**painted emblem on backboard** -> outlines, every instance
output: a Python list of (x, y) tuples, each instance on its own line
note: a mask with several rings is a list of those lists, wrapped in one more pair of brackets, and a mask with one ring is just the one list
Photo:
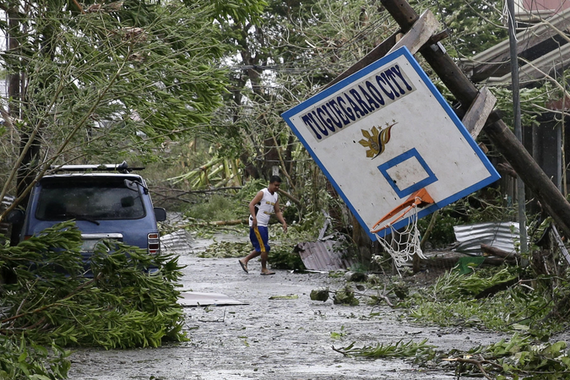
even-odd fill
[(380, 129), (374, 125), (370, 131), (366, 130), (361, 130), (362, 134), (365, 138), (360, 140), (359, 143), (363, 146), (368, 149), (366, 152), (366, 156), (373, 159), (377, 157), (385, 151), (386, 144), (388, 143), (391, 137), (391, 130), (393, 126), (397, 124), (394, 120), (392, 124), (387, 124), (386, 128)]

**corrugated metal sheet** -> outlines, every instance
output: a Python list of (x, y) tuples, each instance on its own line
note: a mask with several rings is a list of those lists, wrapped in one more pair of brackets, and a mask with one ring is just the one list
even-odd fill
[(177, 253), (186, 251), (190, 249), (189, 242), (193, 239), (188, 231), (182, 229), (166, 235), (160, 237), (161, 244), (161, 248), (164, 252), (171, 253)]
[(484, 244), (509, 252), (515, 252), (515, 241), (519, 239), (519, 224), (514, 222), (499, 222), (497, 223), (485, 223), (469, 225), (454, 226), (454, 232), (456, 237), (457, 243), (453, 250), (459, 252), (475, 256), (482, 255), (480, 244)]
[[(4, 196), (0, 203), (0, 213), (1, 213), (9, 207), (11, 206), (15, 199), (15, 197), (11, 196)], [(10, 229), (10, 224), (5, 222), (0, 222), (0, 234), (5, 235), (7, 235)]]
[(335, 240), (325, 240), (327, 241), (305, 242), (297, 244), (297, 249), (304, 264), (308, 270), (327, 271), (342, 269), (347, 269), (351, 267), (353, 263), (352, 261), (346, 258), (346, 251), (340, 249), (341, 243)]
[(239, 305), (247, 305), (247, 303), (237, 300), (231, 298), (226, 295), (218, 293), (209, 293), (187, 292), (181, 292), (178, 301), (179, 304), (183, 306), (216, 306)]
[(9, 207), (13, 202), (14, 202), (15, 198), (14, 196), (4, 196), (4, 198), (0, 201), (1, 205), (0, 207), (5, 208)]

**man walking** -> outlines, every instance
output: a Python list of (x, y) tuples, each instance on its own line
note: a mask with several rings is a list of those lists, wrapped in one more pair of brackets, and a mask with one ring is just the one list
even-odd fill
[(250, 260), (261, 255), (261, 275), (272, 275), (276, 273), (267, 269), (267, 261), (270, 248), (268, 241), (268, 226), (271, 215), (275, 214), (278, 220), (282, 225), (284, 231), (287, 232), (287, 226), (279, 206), (277, 190), (278, 192), (281, 182), (280, 176), (271, 176), (268, 187), (260, 190), (249, 204), (250, 217), (249, 218), (250, 233), (249, 235), (254, 249), (249, 255), (238, 261), (245, 272), (249, 274), (247, 266)]

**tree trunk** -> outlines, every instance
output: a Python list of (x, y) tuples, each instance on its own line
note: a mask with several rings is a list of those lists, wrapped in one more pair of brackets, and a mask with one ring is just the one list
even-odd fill
[[(21, 75), (16, 69), (7, 67), (8, 74), (7, 79), (9, 104), (8, 102), (8, 109), (9, 117), (13, 120), (20, 119), (20, 95)], [(20, 24), (18, 12), (18, 2), (11, 2), (10, 8), (7, 12), (8, 16), (8, 26), (9, 26), (7, 38), (8, 50), (7, 54), (16, 57), (20, 48), (20, 41), (16, 38), (20, 28)], [(20, 166), (18, 169), (17, 181), (16, 185), (17, 189), (17, 197), (21, 205), (25, 207), (27, 203), (27, 199), (19, 199), (25, 188), (24, 179), (26, 177), (21, 168), (26, 166)], [(14, 224), (11, 229), (11, 233), (10, 237), (11, 245), (16, 245), (19, 240), (19, 236), (22, 226), (18, 224)], [(20, 151), (21, 154), (27, 140), (23, 134), (20, 138)]]
[(353, 228), (352, 239), (357, 248), (358, 257), (360, 263), (370, 263), (372, 259), (372, 241), (368, 235), (367, 231), (363, 228), (355, 217), (351, 214), (352, 224)]

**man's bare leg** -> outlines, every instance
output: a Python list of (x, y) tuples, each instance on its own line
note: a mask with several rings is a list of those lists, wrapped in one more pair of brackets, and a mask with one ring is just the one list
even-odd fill
[(239, 260), (239, 261), (241, 264), (244, 271), (248, 272), (248, 267), (247, 269), (248, 262), (252, 259), (261, 255), (261, 252), (260, 252), (253, 250), (251, 253), (244, 258)]
[(261, 263), (262, 267), (261, 272), (262, 275), (271, 275), (275, 274), (275, 272), (269, 271), (267, 268), (268, 252), (266, 251), (260, 253), (261, 255)]

